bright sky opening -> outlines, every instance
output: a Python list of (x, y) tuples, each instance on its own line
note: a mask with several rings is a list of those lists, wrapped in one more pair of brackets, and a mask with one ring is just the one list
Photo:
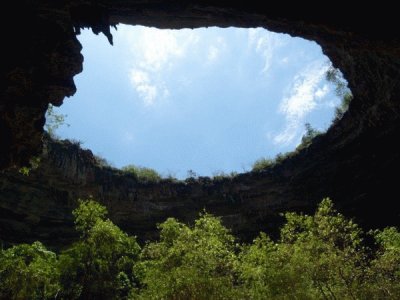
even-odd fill
[(60, 137), (81, 140), (84, 147), (105, 158), (118, 168), (131, 164), (153, 168), (163, 175), (185, 178), (189, 169), (201, 176), (210, 176), (219, 172), (242, 172), (250, 170), (254, 161), (262, 157), (273, 158), (276, 154), (294, 150), (299, 143), (305, 130), (304, 125), (307, 121), (317, 130), (325, 130), (330, 126), (334, 113), (334, 109), (340, 102), (334, 91), (334, 87), (324, 78), (330, 63), (317, 43), (283, 34), (272, 33), (264, 29), (219, 28), (172, 30), (162, 30), (146, 27), (119, 25), (117, 31), (113, 30), (114, 46), (109, 45), (105, 36), (97, 36), (88, 31), (83, 31), (79, 38), (83, 46), (84, 72), (75, 77), (78, 91), (74, 97), (66, 99), (57, 112), (67, 114), (66, 123), (70, 125), (59, 128), (57, 133)]

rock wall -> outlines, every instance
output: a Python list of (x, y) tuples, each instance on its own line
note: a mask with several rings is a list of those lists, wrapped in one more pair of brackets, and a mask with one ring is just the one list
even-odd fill
[[(386, 172), (395, 171), (398, 165), (400, 149), (392, 149), (391, 153), (377, 153), (379, 147), (365, 151), (363, 155), (350, 155), (358, 145), (336, 145), (329, 151), (323, 151), (327, 137), (323, 136), (316, 139), (311, 146), (288, 158), (279, 164), (262, 172), (253, 172), (213, 180), (207, 177), (183, 181), (163, 180), (157, 183), (141, 183), (133, 176), (116, 169), (99, 166), (90, 150), (82, 150), (79, 146), (68, 141), (46, 141), (40, 165), (27, 176), (15, 171), (0, 171), (0, 239), (7, 244), (40, 240), (52, 247), (61, 248), (77, 237), (73, 227), (72, 211), (77, 205), (77, 199), (92, 197), (107, 206), (110, 218), (122, 228), (131, 234), (137, 235), (140, 241), (157, 238), (156, 224), (162, 222), (168, 217), (175, 217), (184, 222), (191, 223), (203, 209), (222, 217), (223, 222), (242, 240), (252, 240), (261, 230), (276, 235), (283, 220), (279, 213), (290, 211), (312, 212), (323, 197), (332, 197), (339, 209), (347, 215), (353, 217), (366, 228), (393, 225), (398, 225), (399, 209), (390, 194), (396, 189), (396, 178), (390, 178)], [(377, 156), (393, 156), (393, 165), (382, 165)], [(377, 140), (377, 145), (382, 146), (383, 140)]]
[(50, 141), (45, 143), (44, 153), (39, 168), (31, 171), (28, 177), (16, 171), (2, 171), (0, 176), (0, 237), (4, 242), (11, 243), (40, 240), (51, 246), (61, 247), (75, 237), (73, 226), (72, 210), (76, 207), (78, 198), (92, 197), (107, 206), (110, 218), (129, 233), (137, 235), (140, 240), (152, 239), (157, 236), (156, 224), (164, 221), (168, 217), (175, 217), (184, 222), (192, 222), (203, 209), (223, 217), (224, 223), (244, 239), (254, 237), (261, 229), (276, 229), (281, 220), (277, 213), (284, 208), (292, 209), (306, 206), (305, 201), (295, 201), (287, 194), (290, 189), (282, 176), (270, 171), (263, 174), (244, 174), (231, 178), (212, 180), (207, 177), (182, 181), (163, 180), (157, 183), (141, 183), (134, 176), (112, 168), (98, 166), (90, 150), (83, 150), (77, 145), (67, 141), (61, 142)]
[(1, 214), (1, 234), (7, 241), (19, 241), (33, 239), (39, 236), (58, 244), (71, 233), (71, 218), (69, 212), (72, 202), (78, 196), (90, 193), (108, 203), (112, 215), (119, 224), (133, 232), (151, 232), (149, 226), (171, 214), (191, 219), (195, 210), (204, 206), (226, 218), (237, 231), (250, 236), (259, 229), (268, 227), (268, 220), (275, 220), (277, 210), (308, 208), (325, 196), (332, 196), (345, 211), (371, 226), (399, 223), (396, 174), (400, 168), (399, 148), (395, 143), (400, 135), (400, 46), (397, 10), (382, 3), (368, 5), (364, 3), (362, 8), (345, 8), (337, 4), (322, 3), (310, 9), (304, 3), (294, 4), (283, 1), (271, 5), (252, 0), (236, 4), (232, 1), (100, 0), (39, 1), (22, 0), (9, 3), (1, 21), (1, 35), (5, 45), (0, 66), (0, 169), (26, 164), (31, 155), (42, 153), (42, 137), (45, 111), (48, 104), (61, 105), (65, 97), (73, 95), (75, 91), (73, 76), (82, 70), (81, 46), (75, 36), (82, 27), (90, 27), (96, 33), (103, 32), (112, 43), (109, 27), (118, 23), (137, 24), (167, 28), (210, 26), (264, 27), (268, 29), (314, 40), (320, 44), (324, 52), (344, 74), (355, 96), (347, 114), (323, 136), (318, 138), (312, 146), (286, 161), (280, 167), (261, 174), (244, 174), (231, 181), (218, 183), (169, 184), (165, 183), (155, 186), (139, 186), (130, 179), (110, 171), (94, 169), (80, 156), (83, 152), (67, 150), (65, 157), (50, 147), (48, 164), (33, 180), (6, 171), (2, 173), (0, 194)]

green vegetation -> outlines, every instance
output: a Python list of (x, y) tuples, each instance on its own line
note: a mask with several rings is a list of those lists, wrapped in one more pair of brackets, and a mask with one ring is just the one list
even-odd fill
[[(303, 149), (309, 147), (312, 143), (314, 138), (324, 133), (312, 127), (310, 123), (305, 123), (305, 127), (306, 131), (302, 138), (300, 143), (293, 152), (288, 152), (284, 154), (278, 154), (274, 159), (266, 158), (261, 158), (254, 162), (252, 166), (252, 172), (259, 172), (267, 169), (281, 163), (286, 158), (294, 155)], [(339, 69), (337, 69), (332, 66), (326, 71), (326, 79), (335, 85), (335, 92), (338, 97), (341, 98), (341, 103), (335, 110), (335, 116), (332, 123), (334, 123), (341, 119), (346, 111), (348, 110), (350, 103), (353, 98), (353, 96), (350, 90), (347, 85), (347, 83)]]
[(295, 151), (284, 153), (280, 153), (276, 155), (274, 159), (266, 158), (261, 158), (255, 161), (252, 166), (252, 172), (260, 172), (267, 169), (272, 167), (281, 163), (286, 159), (297, 154), (301, 150), (308, 147), (312, 144), (314, 138), (323, 133), (312, 127), (309, 123), (305, 123), (305, 127), (306, 131), (301, 140), (301, 143), (296, 147)]
[(331, 82), (335, 85), (335, 92), (338, 97), (342, 99), (340, 104), (335, 110), (335, 115), (334, 122), (342, 118), (344, 114), (347, 110), (353, 97), (353, 96), (340, 70), (335, 68), (332, 65), (328, 70), (326, 74), (326, 79)]
[(40, 242), (36, 242), (31, 245), (23, 244), (15, 246), (6, 250), (0, 250), (0, 299), (50, 299), (55, 297), (61, 288), (58, 265), (56, 254), (47, 250)]
[[(54, 111), (54, 106), (51, 104), (49, 104), (48, 107), (46, 114), (46, 121), (45, 130), (47, 131), (51, 138), (56, 139), (57, 139), (57, 136), (55, 132), (59, 127), (65, 124), (65, 120), (67, 116), (63, 114), (59, 114)], [(69, 126), (68, 123), (67, 126)]]
[(80, 240), (74, 244), (61, 254), (59, 258), (59, 264), (61, 276), (60, 281), (63, 288), (60, 292), (61, 297), (65, 299), (125, 299), (136, 282), (133, 272), (133, 267), (139, 255), (140, 248), (134, 237), (130, 237), (105, 217), (107, 213), (106, 208), (90, 199), (86, 201), (80, 201), (80, 206), (72, 213), (75, 217), (75, 228), (80, 234)]
[(29, 164), (28, 166), (24, 166), (19, 169), (18, 170), (19, 173), (26, 176), (29, 176), (30, 171), (33, 170), (37, 169), (39, 167), (41, 159), (41, 157), (33, 157), (29, 160)]
[(301, 143), (297, 146), (296, 151), (300, 151), (301, 149), (306, 148), (311, 145), (312, 142), (315, 137), (322, 134), (322, 132), (314, 128), (309, 124), (311, 123), (305, 123), (305, 127), (306, 131), (301, 140)]
[(147, 244), (144, 248), (141, 255), (141, 262), (137, 264), (136, 270), (140, 270), (141, 275), (142, 290), (138, 290), (138, 298), (145, 299), (232, 299), (235, 293), (234, 281), (235, 277), (234, 267), (237, 260), (235, 249), (234, 238), (218, 219), (204, 212), (191, 228), (171, 218), (159, 226), (160, 232), (160, 241)]
[[(222, 224), (220, 219), (204, 211), (191, 227), (171, 218), (159, 225), (160, 237), (159, 241), (149, 242), (141, 249), (134, 238), (123, 232), (106, 217), (107, 210), (102, 206), (91, 199), (79, 202), (79, 207), (74, 210), (75, 226), (81, 238), (58, 255), (48, 250), (40, 243), (18, 245), (5, 250), (0, 250), (0, 299), (303, 299), (400, 299), (400, 232), (394, 227), (364, 233), (359, 226), (336, 211), (330, 199), (323, 199), (315, 214), (310, 216), (294, 213), (285, 213), (287, 223), (282, 227), (280, 238), (274, 241), (263, 232), (250, 244), (239, 245), (232, 234)], [(364, 241), (366, 234), (376, 242), (369, 242), (369, 248)]]
[[(58, 138), (55, 132), (59, 127), (65, 124), (65, 118), (68, 116), (61, 114), (57, 114), (54, 110), (54, 106), (50, 103), (46, 112), (46, 120), (45, 129), (51, 138), (55, 139), (59, 139)], [(18, 172), (23, 175), (28, 176), (29, 176), (30, 171), (38, 168), (40, 163), (41, 158), (40, 156), (36, 156), (31, 158), (28, 165), (22, 167), (18, 169)]]
[(214, 171), (212, 175), (212, 180), (219, 181), (221, 181), (227, 179), (232, 179), (237, 176), (238, 176), (238, 172), (234, 172), (234, 171), (227, 173), (223, 171)]
[(265, 158), (261, 158), (259, 159), (253, 163), (252, 167), (252, 171), (257, 172), (259, 172), (268, 168), (276, 164), (274, 159)]
[(94, 155), (94, 157), (96, 165), (102, 168), (112, 168), (112, 164), (106, 159), (102, 157), (99, 155)]
[(159, 182), (162, 178), (160, 174), (156, 171), (154, 169), (132, 165), (129, 165), (122, 168), (122, 171), (126, 173), (131, 174), (140, 181), (148, 183), (154, 183)]

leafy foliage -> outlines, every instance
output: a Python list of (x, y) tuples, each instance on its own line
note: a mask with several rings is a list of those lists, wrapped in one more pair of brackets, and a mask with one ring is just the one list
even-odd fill
[(139, 297), (145, 299), (226, 299), (234, 296), (234, 265), (236, 260), (234, 239), (227, 229), (223, 227), (219, 219), (204, 212), (191, 228), (171, 218), (159, 226), (160, 232), (160, 241), (147, 244), (142, 253), (142, 261), (138, 266), (142, 275), (143, 292)]
[(262, 232), (251, 244), (238, 245), (230, 232), (222, 224), (220, 219), (204, 211), (191, 227), (171, 218), (159, 225), (160, 239), (146, 244), (141, 251), (135, 239), (129, 236), (106, 218), (107, 211), (103, 206), (90, 199), (79, 202), (78, 208), (73, 211), (76, 228), (81, 238), (58, 256), (38, 242), (29, 245), (23, 244), (0, 251), (0, 299), (204, 299), (400, 299), (400, 232), (394, 227), (372, 231), (368, 234), (376, 241), (372, 248), (366, 247), (363, 239), (365, 235), (359, 226), (336, 211), (330, 199), (323, 199), (313, 216), (286, 212), (286, 224), (282, 227), (280, 238), (275, 241)]
[(349, 92), (350, 93), (346, 93), (342, 98), (341, 103), (338, 107), (335, 108), (335, 119), (333, 120), (338, 120), (342, 118), (344, 114), (348, 109), (351, 101), (353, 98), (352, 94)]
[(257, 172), (259, 172), (268, 168), (274, 165), (275, 163), (276, 162), (272, 159), (266, 158), (261, 158), (259, 159), (253, 163), (252, 167), (252, 171)]
[(340, 104), (335, 110), (335, 115), (334, 122), (342, 118), (344, 114), (347, 110), (353, 97), (353, 96), (340, 70), (331, 66), (328, 70), (326, 74), (326, 79), (331, 82), (335, 85), (335, 91), (336, 95), (342, 99)]
[[(50, 137), (55, 138), (57, 137), (55, 131), (61, 126), (65, 124), (65, 120), (67, 116), (67, 115), (56, 113), (52, 104), (49, 104), (46, 114), (46, 123), (45, 128), (48, 133)], [(69, 126), (68, 123), (67, 126)]]
[(140, 181), (145, 182), (150, 182), (155, 183), (153, 182), (158, 182), (162, 179), (161, 178), (160, 174), (156, 171), (150, 168), (137, 166), (133, 165), (129, 165), (122, 168), (122, 170), (126, 173), (132, 174), (134, 176)]
[(377, 242), (379, 248), (374, 259), (373, 259), (367, 274), (369, 284), (365, 286), (367, 296), (368, 295), (374, 295), (376, 299), (396, 299), (400, 298), (400, 232), (394, 227), (384, 228), (383, 231), (378, 230), (371, 232)]
[(140, 252), (140, 248), (135, 239), (123, 232), (109, 220), (104, 218), (107, 212), (105, 208), (92, 200), (80, 201), (79, 207), (73, 211), (77, 231), (81, 233), (81, 240), (62, 253), (60, 257), (61, 275), (61, 282), (64, 288), (63, 292), (63, 296), (68, 299), (82, 298), (85, 299), (122, 299), (127, 297), (131, 288), (135, 283), (135, 279), (132, 270)]
[(301, 143), (297, 146), (296, 151), (300, 151), (301, 149), (306, 148), (311, 144), (314, 138), (323, 133), (312, 127), (310, 123), (305, 123), (305, 127), (306, 131), (301, 140)]
[(260, 172), (267, 169), (272, 167), (281, 163), (286, 159), (294, 155), (303, 149), (310, 146), (314, 138), (323, 133), (322, 132), (312, 127), (309, 123), (305, 123), (305, 127), (306, 131), (301, 140), (301, 143), (297, 147), (295, 151), (283, 153), (278, 153), (273, 159), (267, 158), (261, 158), (255, 161), (252, 166), (252, 172)]
[(216, 181), (221, 181), (227, 179), (231, 179), (239, 175), (238, 174), (238, 173), (233, 171), (228, 173), (227, 173), (223, 171), (214, 171), (212, 175), (212, 179)]
[(112, 165), (106, 158), (102, 157), (99, 155), (94, 155), (94, 160), (95, 158), (96, 165), (102, 168), (111, 168), (112, 166)]
[(104, 220), (106, 215), (107, 215), (107, 211), (105, 207), (101, 205), (92, 199), (86, 200), (82, 200), (78, 200), (79, 205), (72, 213), (76, 221), (74, 221), (76, 230), (80, 233), (83, 238), (86, 238), (90, 233), (92, 229), (96, 224), (99, 220)]
[(34, 170), (38, 168), (40, 164), (41, 158), (42, 157), (33, 157), (29, 160), (29, 164), (30, 165), (21, 167), (18, 171), (19, 173), (25, 176), (29, 176), (31, 170)]
[[(301, 215), (293, 213), (286, 213), (287, 224), (282, 228), (280, 242), (274, 243), (265, 234), (261, 234), (252, 245), (245, 248), (240, 257), (239, 272), (248, 297), (254, 299), (287, 299), (397, 299), (400, 295), (397, 282), (393, 281), (385, 291), (391, 291), (384, 293), (379, 284), (373, 282), (375, 278), (384, 277), (387, 282), (399, 272), (399, 263), (390, 259), (390, 271), (384, 274), (374, 266), (378, 265), (383, 266), (375, 261), (369, 262), (366, 248), (362, 246), (362, 231), (354, 222), (345, 218), (333, 209), (332, 202), (328, 199), (324, 199), (314, 216)], [(399, 234), (396, 229), (392, 229), (392, 235), (386, 235), (387, 230), (377, 233), (376, 237), (385, 236), (392, 244)], [(392, 248), (399, 252), (399, 244)], [(384, 250), (386, 256), (388, 252)]]
[(49, 251), (39, 242), (36, 242), (31, 245), (25, 244), (18, 245), (8, 249), (0, 251), (0, 299), (54, 299), (61, 289), (59, 282), (59, 272), (57, 266), (57, 261), (56, 256), (53, 252)]

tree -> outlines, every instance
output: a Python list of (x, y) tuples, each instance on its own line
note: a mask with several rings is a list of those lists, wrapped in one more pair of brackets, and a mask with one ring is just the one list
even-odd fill
[(362, 285), (363, 272), (365, 268), (365, 253), (361, 245), (361, 232), (358, 226), (335, 211), (330, 200), (325, 198), (320, 204), (314, 216), (310, 216), (293, 213), (285, 213), (287, 222), (281, 230), (281, 237), (278, 243), (271, 241), (265, 234), (261, 234), (252, 245), (245, 248), (240, 257), (239, 271), (244, 286), (249, 298), (256, 299), (322, 299), (358, 299)]
[(59, 272), (57, 266), (57, 261), (56, 254), (47, 250), (40, 242), (36, 242), (31, 245), (25, 244), (18, 245), (5, 250), (0, 250), (0, 299), (53, 299), (59, 294), (61, 287), (59, 283)]
[(160, 233), (160, 241), (147, 244), (144, 248), (141, 257), (142, 261), (137, 267), (140, 271), (143, 288), (138, 297), (145, 299), (231, 299), (235, 296), (234, 281), (234, 265), (236, 260), (234, 238), (222, 224), (219, 219), (204, 212), (196, 221), (194, 227), (189, 227), (171, 218), (159, 225)]
[(135, 276), (132, 271), (137, 260), (140, 250), (135, 238), (129, 236), (121, 230), (108, 219), (105, 218), (107, 212), (104, 207), (92, 200), (80, 201), (79, 207), (73, 211), (77, 231), (81, 234), (81, 239), (68, 249), (61, 254), (60, 258), (61, 280), (63, 287), (62, 296), (68, 299), (126, 299), (131, 289), (136, 283)]
[(390, 227), (382, 230), (377, 230), (370, 232), (375, 239), (378, 249), (374, 258), (371, 262), (367, 274), (368, 278), (364, 284), (365, 298), (374, 299), (400, 299), (400, 232), (394, 227)]

